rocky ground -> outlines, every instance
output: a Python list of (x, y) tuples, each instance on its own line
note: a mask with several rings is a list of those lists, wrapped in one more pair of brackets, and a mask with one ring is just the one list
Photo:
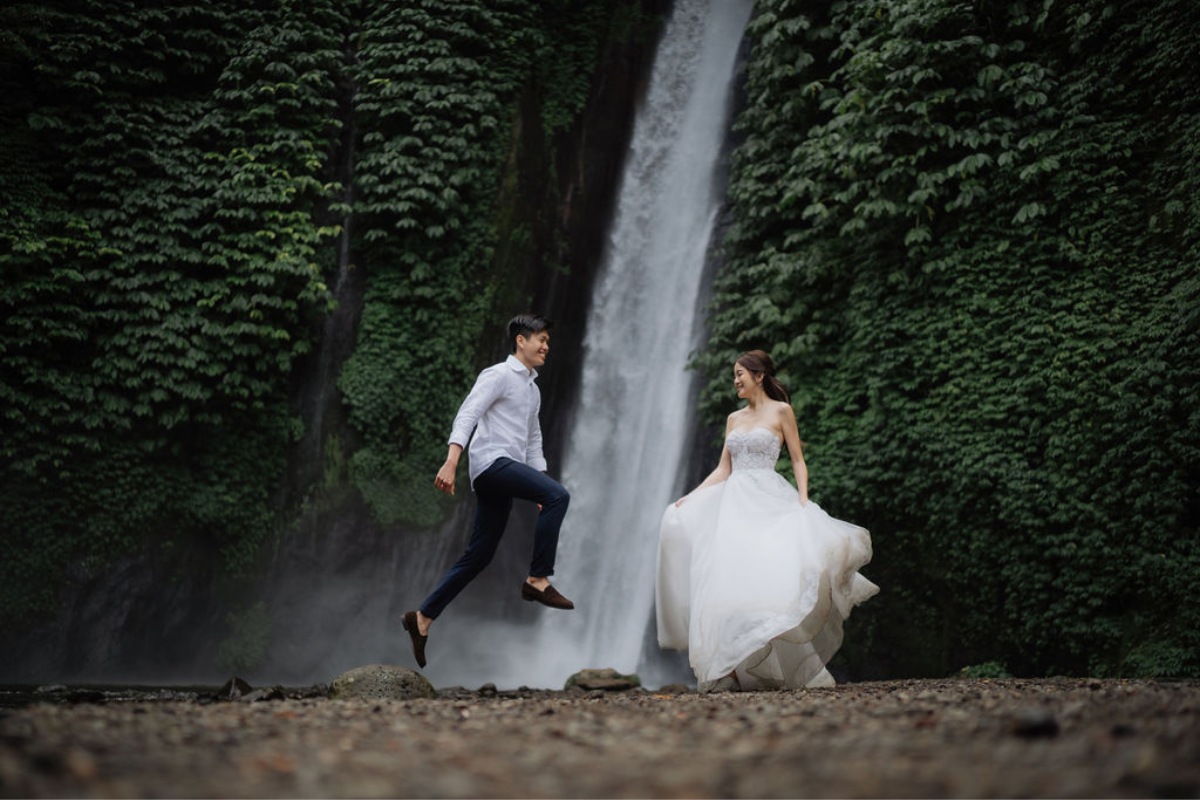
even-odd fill
[(1200, 797), (1200, 683), (1048, 679), (1044, 680), (919, 680), (848, 684), (826, 689), (761, 693), (567, 692), (442, 690), (436, 699), (379, 702), (261, 692), (256, 702), (219, 702), (181, 695), (76, 698), (73, 702), (41, 702), (0, 712), (0, 795), (43, 797)]

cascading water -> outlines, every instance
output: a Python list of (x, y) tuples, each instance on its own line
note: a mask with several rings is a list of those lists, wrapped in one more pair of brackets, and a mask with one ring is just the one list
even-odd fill
[(724, 194), (716, 178), (728, 124), (730, 89), (737, 52), (753, 3), (733, 0), (678, 0), (669, 21), (655, 61), (647, 101), (637, 118), (606, 254), (587, 321), (580, 399), (565, 453), (563, 481), (572, 490), (572, 505), (562, 534), (560, 584), (571, 589), (579, 611), (573, 618), (544, 618), (544, 648), (563, 677), (579, 667), (612, 667), (625, 671), (654, 669), (643, 661), (643, 643), (653, 612), (657, 532), (662, 509), (679, 494), (683, 462), (693, 425), (693, 381), (685, 366), (696, 341), (698, 300), (711, 236)]
[(611, 667), (627, 672), (644, 667), (643, 680), (687, 678), (642, 657), (647, 629), (652, 621), (658, 524), (662, 509), (681, 492), (682, 463), (693, 425), (693, 380), (685, 364), (698, 342), (697, 313), (710, 240), (724, 191), (719, 182), (721, 150), (728, 127), (730, 93), (737, 53), (753, 0), (676, 0), (656, 56), (647, 97), (637, 116), (615, 214), (586, 327), (580, 395), (560, 477), (573, 496), (561, 536), (555, 584), (577, 603), (577, 610), (567, 613), (545, 610), (534, 629), (490, 621), (473, 629), (469, 640), (445, 645), (465, 656), (455, 664), (429, 669), (435, 683), (522, 685), (558, 688), (571, 673), (587, 667)]

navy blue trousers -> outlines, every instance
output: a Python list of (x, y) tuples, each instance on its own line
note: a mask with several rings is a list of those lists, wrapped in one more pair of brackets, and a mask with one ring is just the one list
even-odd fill
[(436, 588), (423, 603), (420, 610), (427, 618), (436, 619), (448, 604), (489, 564), (504, 533), (514, 498), (535, 502), (542, 506), (536, 523), (533, 556), (529, 575), (533, 577), (547, 577), (553, 574), (559, 531), (569, 503), (569, 493), (559, 482), (524, 464), (502, 457), (487, 468), (474, 482), (477, 504), (471, 539), (465, 552), (447, 571)]

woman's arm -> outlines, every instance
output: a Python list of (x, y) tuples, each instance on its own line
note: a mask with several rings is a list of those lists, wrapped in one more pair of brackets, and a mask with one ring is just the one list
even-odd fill
[[(703, 482), (685, 496), (676, 501), (675, 505), (679, 506), (692, 494), (700, 489), (717, 484), (727, 479), (731, 473), (731, 457), (726, 444), (722, 450), (722, 454), (717, 467), (705, 478)], [(726, 428), (726, 439), (732, 423), (732, 419), (728, 417)]]
[(807, 505), (808, 501), (808, 478), (807, 467), (803, 457), (801, 443), (798, 433), (798, 428), (792, 407), (785, 403), (780, 406), (780, 424), (792, 463), (800, 500), (802, 506)]

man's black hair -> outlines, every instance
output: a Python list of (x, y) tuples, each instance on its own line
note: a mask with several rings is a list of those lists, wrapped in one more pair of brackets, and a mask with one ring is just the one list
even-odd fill
[(522, 336), (528, 339), (534, 334), (544, 331), (548, 331), (553, 327), (553, 323), (540, 315), (531, 313), (515, 315), (510, 321), (508, 327), (508, 335), (511, 352), (515, 353), (517, 348), (517, 337)]

